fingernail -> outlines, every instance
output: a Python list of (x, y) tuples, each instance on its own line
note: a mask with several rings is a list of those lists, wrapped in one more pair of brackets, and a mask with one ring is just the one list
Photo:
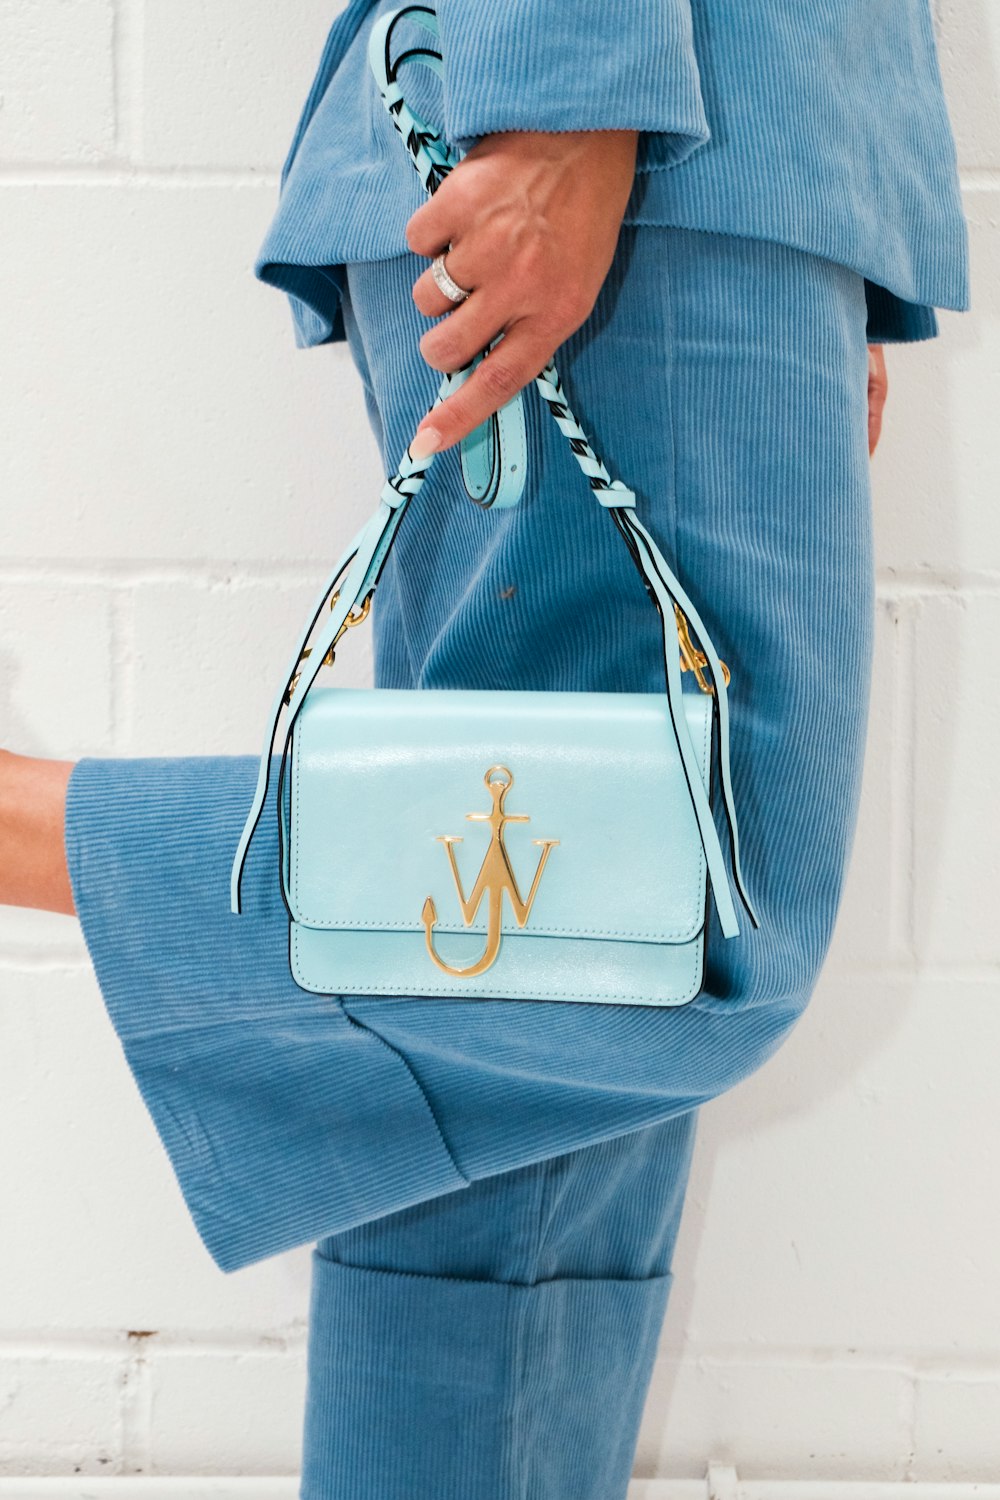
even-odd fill
[(410, 453), (413, 458), (421, 458), (437, 450), (441, 442), (441, 434), (435, 427), (425, 427), (418, 429), (410, 445)]

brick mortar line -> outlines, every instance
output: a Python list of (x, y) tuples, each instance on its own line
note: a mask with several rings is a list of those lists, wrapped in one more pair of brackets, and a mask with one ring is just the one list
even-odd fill
[[(682, 1353), (657, 1354), (656, 1364), (753, 1371), (797, 1369), (888, 1373), (907, 1381), (942, 1381), (990, 1386), (1000, 1383), (1000, 1358), (991, 1363), (981, 1358), (956, 1359), (942, 1353), (903, 1357), (890, 1351), (868, 1350), (855, 1356), (847, 1347), (806, 1350), (793, 1346), (772, 1346), (755, 1354), (722, 1345), (692, 1344)], [(306, 1349), (307, 1331), (305, 1324), (282, 1332), (225, 1337), (208, 1331), (205, 1336), (152, 1333), (131, 1334), (120, 1330), (89, 1330), (74, 1339), (63, 1334), (47, 1339), (42, 1332), (29, 1338), (0, 1337), (0, 1357), (58, 1359), (90, 1358), (104, 1360), (113, 1355), (124, 1363), (135, 1358), (137, 1346), (142, 1343), (145, 1358), (198, 1356), (217, 1359), (260, 1354), (279, 1359), (301, 1355)]]
[[(291, 587), (322, 581), (323, 567), (315, 562), (289, 563), (277, 566), (242, 564), (237, 568), (223, 560), (179, 560), (168, 565), (138, 562), (120, 562), (114, 559), (90, 559), (77, 563), (64, 559), (53, 561), (28, 559), (0, 564), (0, 586), (34, 584), (49, 586), (70, 583), (88, 587), (124, 590), (139, 584), (167, 585), (178, 583), (193, 583), (234, 593), (254, 586)], [(949, 571), (908, 576), (886, 567), (876, 573), (876, 592), (879, 602), (942, 597), (991, 597), (1000, 595), (1000, 570), (958, 575)]]
[(280, 171), (271, 168), (188, 166), (160, 166), (122, 159), (110, 159), (105, 167), (95, 167), (91, 165), (14, 163), (0, 164), (0, 187), (59, 187), (193, 189), (212, 187), (265, 187), (271, 192), (280, 186)]
[[(318, 586), (325, 576), (323, 564), (309, 563), (295, 564), (267, 569), (238, 571), (225, 562), (180, 562), (170, 565), (117, 563), (110, 559), (106, 563), (89, 561), (76, 564), (64, 561), (51, 565), (43, 561), (27, 561), (22, 564), (0, 565), (0, 585), (34, 583), (47, 585), (72, 583), (123, 591), (140, 584), (202, 583), (206, 586), (236, 592), (257, 584), (278, 587), (314, 582)], [(995, 584), (1000, 591), (1000, 573)]]
[(287, 1331), (227, 1336), (208, 1330), (205, 1335), (120, 1330), (111, 1328), (87, 1330), (72, 1338), (60, 1331), (50, 1338), (42, 1332), (28, 1336), (0, 1336), (0, 1359), (50, 1359), (69, 1362), (77, 1358), (106, 1362), (113, 1359), (125, 1365), (137, 1364), (161, 1356), (171, 1358), (192, 1355), (226, 1358), (260, 1354), (276, 1359), (301, 1354), (305, 1348), (307, 1335), (304, 1323), (299, 1329), (290, 1325)]
[(858, 1372), (879, 1372), (897, 1375), (907, 1381), (933, 1380), (978, 1383), (989, 1386), (1000, 1382), (1000, 1354), (991, 1362), (972, 1357), (966, 1362), (952, 1360), (944, 1354), (905, 1356), (886, 1350), (867, 1350), (856, 1355), (846, 1348), (803, 1350), (794, 1346), (772, 1346), (756, 1355), (723, 1345), (690, 1344), (682, 1355), (658, 1353), (657, 1365), (682, 1365), (696, 1363), (699, 1368), (714, 1368), (758, 1370), (762, 1368), (785, 1369), (803, 1368)]
[(7, 952), (0, 953), (0, 973), (13, 974), (33, 974), (69, 975), (87, 972), (92, 967), (89, 957), (83, 956), (77, 960), (69, 959), (65, 961), (55, 960), (46, 957), (43, 951), (34, 952), (25, 946), (18, 951), (13, 951), (14, 945), (7, 944)]

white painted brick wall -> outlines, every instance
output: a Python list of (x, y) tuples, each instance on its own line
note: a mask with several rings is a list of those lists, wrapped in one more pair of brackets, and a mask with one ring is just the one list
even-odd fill
[(0, 127), (0, 161), (17, 164), (90, 163), (106, 160), (114, 151), (116, 130), (114, 33), (115, 27), (115, 0), (44, 0), (30, 5), (19, 0), (0, 0), (0, 63), (3, 100)]
[[(1000, 426), (997, 422), (1000, 14), (990, 0), (939, 0), (936, 12), (973, 233), (974, 313), (942, 316), (941, 340), (891, 353), (888, 431), (874, 465), (880, 596), (875, 692), (861, 822), (840, 925), (820, 988), (795, 1034), (760, 1073), (705, 1109), (675, 1267), (677, 1276), (638, 1450), (639, 1477), (702, 1475), (707, 1457), (738, 1465), (742, 1476), (988, 1481), (1000, 1478), (1000, 1286), (995, 1269), (1000, 1216), (991, 1148), (1000, 1130), (1000, 942), (990, 903), (998, 887), (995, 669), (1000, 643)], [(274, 678), (319, 574), (367, 510), (381, 475), (347, 349), (296, 351), (284, 299), (254, 282), (249, 268), (276, 201), (277, 172), (334, 11), (336, 0), (0, 0), (0, 277), (5, 315), (0, 364), (5, 416), (0, 533), (0, 740), (18, 749), (49, 755), (254, 752)], [(225, 1277), (206, 1258), (106, 1017), (76, 923), (63, 917), (0, 912), (0, 1166), (5, 1230), (0, 1247), (0, 1474), (294, 1474), (299, 1460), (309, 1248)], [(370, 681), (369, 646), (348, 640), (345, 680)]]

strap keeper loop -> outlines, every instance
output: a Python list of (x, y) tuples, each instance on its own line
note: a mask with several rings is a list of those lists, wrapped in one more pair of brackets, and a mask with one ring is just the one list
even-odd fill
[(388, 480), (380, 492), (380, 499), (392, 509), (396, 509), (407, 497), (395, 487), (391, 480)]
[(634, 508), (636, 504), (636, 494), (619, 479), (613, 479), (608, 486), (603, 486), (594, 490), (597, 499), (605, 507), (619, 507)]

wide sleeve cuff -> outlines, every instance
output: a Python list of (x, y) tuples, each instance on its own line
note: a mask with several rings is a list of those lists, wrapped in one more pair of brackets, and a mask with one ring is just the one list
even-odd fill
[(80, 759), (69, 778), (65, 824), (66, 853), (76, 909), (110, 1019), (197, 1230), (218, 1267), (226, 1272), (465, 1185), (423, 1091), (403, 1057), (389, 1044), (347, 1017), (339, 998), (301, 991), (289, 973), (287, 916), (279, 895), (275, 807), (272, 798), (244, 871), (244, 916), (229, 912), (229, 868), (256, 778), (256, 757)]
[(689, 0), (628, 0), (612, 6), (605, 0), (574, 0), (572, 6), (541, 0), (438, 0), (437, 11), (443, 52), (444, 135), (451, 144), (466, 152), (483, 135), (514, 130), (553, 131), (632, 129), (640, 131), (636, 171), (674, 166), (710, 139), (693, 39)]

